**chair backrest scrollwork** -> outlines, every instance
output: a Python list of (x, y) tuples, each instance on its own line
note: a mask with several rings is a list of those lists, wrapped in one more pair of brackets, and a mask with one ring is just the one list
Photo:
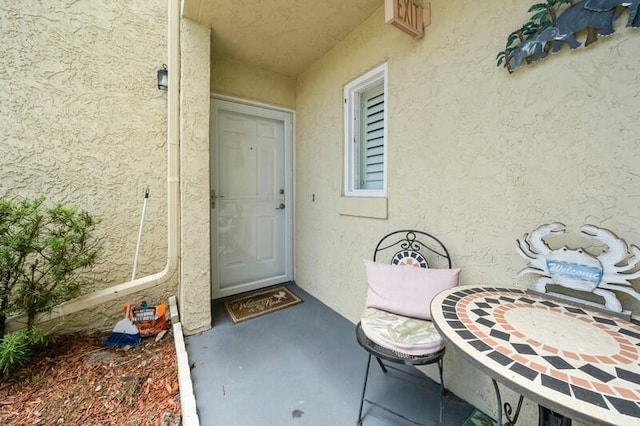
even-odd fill
[(428, 268), (451, 268), (452, 265), (450, 256), (448, 251), (442, 242), (434, 236), (425, 232), (416, 230), (398, 230), (385, 235), (378, 243), (373, 254), (373, 261), (382, 262), (387, 262), (396, 265), (407, 265)]

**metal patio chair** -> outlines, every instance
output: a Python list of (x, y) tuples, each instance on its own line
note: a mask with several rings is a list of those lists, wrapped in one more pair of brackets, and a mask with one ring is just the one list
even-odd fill
[[(373, 262), (366, 262), (368, 287), (367, 302), (361, 321), (356, 325), (356, 337), (358, 342), (369, 354), (367, 363), (357, 424), (361, 426), (363, 419), (362, 415), (365, 402), (377, 407), (417, 425), (423, 424), (388, 408), (379, 403), (366, 398), (367, 385), (372, 355), (376, 359), (383, 372), (387, 373), (388, 368), (402, 372), (406, 372), (388, 363), (415, 366), (437, 363), (440, 380), (440, 425), (443, 417), (443, 397), (445, 393), (443, 378), (443, 358), (445, 351), (444, 342), (429, 319), (431, 299), (440, 291), (457, 285), (459, 269), (451, 269), (451, 259), (446, 247), (435, 237), (419, 230), (397, 230), (386, 235), (378, 242), (373, 254)], [(395, 310), (393, 303), (406, 304), (408, 300), (427, 313), (420, 315), (420, 319), (407, 315), (404, 308)], [(412, 326), (419, 322), (420, 329), (413, 328), (408, 336), (406, 331), (395, 334), (395, 330), (408, 330), (402, 325), (407, 321), (411, 321)], [(420, 294), (415, 294), (418, 285)], [(412, 280), (413, 288), (407, 283)], [(402, 310), (404, 315), (394, 311)]]

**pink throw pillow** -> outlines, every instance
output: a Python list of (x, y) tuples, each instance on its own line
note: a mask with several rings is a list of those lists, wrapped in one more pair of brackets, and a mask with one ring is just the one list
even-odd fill
[(434, 296), (444, 290), (458, 285), (460, 269), (433, 269), (408, 266), (398, 266), (385, 264), (364, 260), (367, 277), (368, 289), (365, 307), (373, 307), (403, 316), (431, 320), (430, 303)]

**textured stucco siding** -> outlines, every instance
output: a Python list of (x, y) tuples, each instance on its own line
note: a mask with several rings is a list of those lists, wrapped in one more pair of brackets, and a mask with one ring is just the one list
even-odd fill
[[(560, 221), (567, 225), (568, 237), (548, 239), (551, 245), (587, 245), (578, 235), (577, 228), (587, 222), (610, 229), (631, 243), (640, 244), (639, 196), (640, 84), (640, 31), (624, 28), (625, 17), (617, 22), (617, 33), (586, 48), (562, 52), (534, 65), (524, 66), (511, 75), (495, 64), (496, 53), (504, 48), (507, 35), (527, 21), (529, 4), (514, 0), (477, 2), (432, 0), (432, 23), (418, 42), (385, 23), (382, 8), (298, 78), (296, 100), (296, 193), (295, 282), (354, 323), (361, 314), (367, 288), (362, 258), (369, 258), (377, 239), (392, 229), (416, 227), (436, 234), (448, 246), (456, 266), (462, 267), (461, 284), (505, 285), (526, 288), (536, 277), (515, 278), (526, 262), (515, 252), (516, 238), (544, 223)], [(388, 62), (388, 220), (339, 215), (343, 180), (343, 88), (348, 82), (383, 62)], [(468, 365), (453, 351), (448, 351), (445, 362), (445, 383), (452, 391), (490, 413), (495, 413), (495, 397), (489, 379)], [(529, 405), (521, 422), (528, 426), (537, 417)], [(623, 296), (624, 304), (638, 314), (640, 303)]]
[(210, 241), (209, 166), (209, 115), (210, 101), (209, 90), (210, 54), (210, 29), (184, 18), (181, 25), (181, 195), (182, 214), (181, 219), (181, 281), (179, 302), (181, 306), (181, 321), (187, 335), (210, 328), (211, 323), (210, 300), (211, 298)]
[(260, 102), (286, 108), (295, 108), (296, 96), (296, 84), (295, 79), (249, 64), (226, 58), (212, 58), (211, 92), (215, 94), (224, 95)]
[[(104, 251), (92, 273), (95, 290), (130, 280), (145, 187), (150, 189), (136, 278), (161, 271), (167, 262), (166, 139), (167, 93), (157, 90), (156, 71), (167, 59), (167, 3), (150, 0), (64, 1), (6, 0), (0, 6), (0, 131), (0, 196), (16, 198), (44, 195), (52, 202), (60, 202), (86, 210), (103, 219), (98, 232), (104, 243)], [(175, 291), (175, 278), (167, 287), (138, 295), (132, 299), (153, 302)], [(86, 315), (84, 322), (93, 323), (107, 307), (103, 306)]]

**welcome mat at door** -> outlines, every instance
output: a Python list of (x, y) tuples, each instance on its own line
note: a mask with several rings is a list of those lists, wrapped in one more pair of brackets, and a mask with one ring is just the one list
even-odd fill
[(234, 323), (238, 323), (247, 320), (291, 306), (303, 301), (285, 286), (281, 286), (269, 290), (252, 293), (248, 295), (225, 302), (224, 306), (227, 313)]

